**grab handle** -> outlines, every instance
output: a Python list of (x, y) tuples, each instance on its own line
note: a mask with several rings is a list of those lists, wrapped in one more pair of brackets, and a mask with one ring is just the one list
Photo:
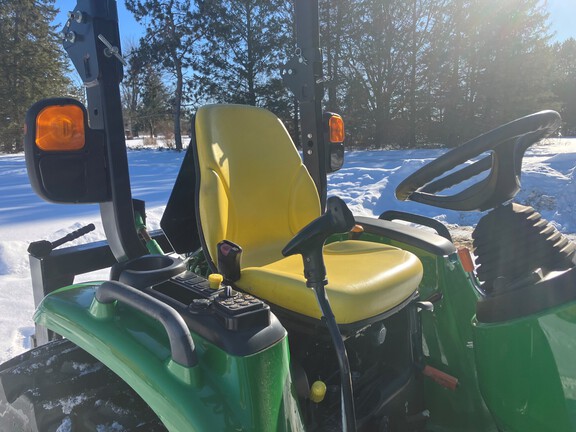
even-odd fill
[(181, 316), (175, 309), (155, 298), (126, 284), (116, 281), (106, 281), (97, 288), (95, 295), (96, 300), (100, 303), (109, 304), (117, 301), (135, 309), (161, 323), (166, 331), (169, 339), (172, 360), (182, 366), (189, 368), (196, 366), (198, 362), (194, 344), (189, 329)]

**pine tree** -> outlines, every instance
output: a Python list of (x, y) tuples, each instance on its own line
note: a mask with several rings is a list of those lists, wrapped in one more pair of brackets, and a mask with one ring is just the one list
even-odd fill
[(551, 60), (549, 44), (550, 37), (547, 26), (547, 15), (539, 0), (511, 0), (504, 2), (497, 0), (490, 0), (490, 4), (481, 6), (491, 12), (480, 28), (479, 61), (483, 70), (479, 71), (477, 83), (479, 96), (475, 102), (479, 109), (475, 112), (480, 114), (485, 128), (490, 128), (541, 109), (541, 104), (546, 103), (551, 96), (550, 88)]
[(133, 44), (128, 44), (124, 49), (124, 58), (130, 61), (129, 67), (124, 69), (124, 76), (121, 85), (121, 95), (123, 115), (126, 133), (128, 138), (138, 136), (140, 125), (138, 121), (138, 111), (141, 101), (141, 90), (143, 78), (143, 67), (140, 63), (137, 53), (137, 49)]
[(61, 48), (55, 28), (50, 24), (57, 12), (54, 6), (54, 0), (2, 0), (0, 4), (0, 76), (0, 101), (0, 150), (7, 152), (22, 151), (22, 130), (25, 114), (28, 108), (39, 99), (76, 93), (67, 74), (69, 72), (64, 52)]
[(564, 124), (562, 132), (564, 136), (576, 136), (576, 40), (572, 38), (554, 46), (555, 56), (554, 64), (556, 65), (553, 89), (561, 105), (560, 110)]
[(320, 40), (325, 62), (325, 75), (327, 78), (325, 85), (327, 95), (326, 108), (328, 111), (337, 112), (341, 110), (341, 99), (345, 93), (342, 77), (343, 73), (342, 44), (345, 27), (345, 21), (347, 10), (351, 6), (342, 0), (320, 0), (319, 5), (320, 29)]
[[(196, 65), (199, 75), (200, 89), (207, 97), (220, 102), (240, 103), (259, 106), (276, 105), (269, 100), (275, 99), (279, 102), (288, 96), (279, 84), (279, 71), (286, 58), (291, 29), (287, 15), (288, 11), (284, 0), (200, 0), (199, 9), (203, 19), (203, 27), (207, 32), (201, 60)], [(287, 109), (289, 104), (276, 103), (278, 107), (282, 106)]]
[(150, 137), (151, 141), (154, 141), (157, 134), (158, 125), (167, 119), (170, 113), (170, 96), (163, 82), (160, 72), (152, 66), (148, 65), (142, 70), (142, 74), (140, 82), (141, 101), (137, 110), (137, 120), (147, 131)]
[(173, 117), (175, 145), (177, 150), (182, 150), (181, 125), (182, 107), (184, 100), (184, 88), (186, 81), (186, 74), (195, 54), (196, 46), (201, 37), (197, 14), (191, 0), (126, 0), (127, 9), (133, 13), (137, 21), (146, 25), (146, 34), (140, 41), (140, 56), (147, 58), (149, 63), (155, 65), (161, 65), (163, 69), (172, 75), (174, 86), (174, 93), (172, 111)]
[(549, 89), (549, 75), (550, 60), (548, 42), (547, 15), (543, 6), (538, 0), (458, 0), (449, 5), (446, 16), (448, 32), (444, 36), (445, 45), (449, 47), (448, 60), (444, 66), (446, 80), (442, 85), (443, 100), (438, 101), (444, 114), (444, 142), (452, 147), (479, 133), (539, 109), (551, 96)]
[(329, 67), (328, 76), (337, 76), (338, 82), (328, 84), (330, 106), (336, 95), (344, 104), (348, 130), (359, 132), (356, 137), (349, 135), (348, 143), (370, 145), (415, 145), (416, 141), (438, 140), (452, 146), (488, 129), (539, 109), (554, 106), (553, 96), (550, 91), (551, 61), (545, 5), (537, 0), (358, 0), (340, 11), (337, 0), (334, 9), (321, 15), (330, 22), (323, 25), (330, 36), (338, 34), (339, 46), (335, 45), (335, 37), (328, 38), (327, 56), (329, 65), (337, 64), (337, 74)]
[(361, 89), (362, 95), (368, 98), (366, 102), (367, 110), (354, 115), (368, 120), (371, 130), (368, 145), (382, 146), (398, 140), (398, 130), (394, 130), (394, 121), (400, 114), (406, 102), (403, 92), (405, 91), (405, 80), (408, 74), (408, 45), (410, 41), (410, 4), (402, 0), (383, 1), (379, 0), (358, 0), (350, 11), (343, 50), (344, 54), (348, 88)]

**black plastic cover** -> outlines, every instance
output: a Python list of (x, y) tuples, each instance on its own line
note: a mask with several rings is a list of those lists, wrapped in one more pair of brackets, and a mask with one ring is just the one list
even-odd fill
[(379, 217), (379, 219), (391, 221), (396, 220), (400, 220), (424, 226), (434, 229), (437, 233), (452, 243), (452, 237), (447, 227), (439, 221), (425, 216), (405, 212), (390, 210), (382, 213)]
[(201, 246), (200, 237), (198, 231), (197, 214), (195, 206), (196, 204), (196, 173), (193, 152), (193, 148), (195, 145), (195, 139), (193, 136), (191, 142), (187, 150), (178, 175), (169, 199), (160, 223), (163, 230), (176, 252), (181, 254), (198, 250)]
[(366, 217), (356, 216), (355, 221), (364, 228), (364, 232), (378, 235), (413, 246), (435, 255), (442, 256), (446, 256), (457, 252), (454, 244), (445, 238), (432, 232), (427, 231), (413, 227), (385, 220)]
[(217, 264), (219, 273), (222, 274), (225, 280), (232, 283), (240, 279), (241, 273), (241, 264), (242, 248), (238, 245), (228, 240), (224, 240), (218, 243), (217, 248), (218, 253)]
[(224, 288), (216, 291), (211, 289), (207, 280), (191, 272), (185, 272), (153, 287), (145, 289), (147, 293), (170, 305), (180, 313), (190, 330), (231, 355), (244, 356), (254, 354), (276, 343), (286, 336), (286, 330), (270, 310), (269, 306), (253, 296)]
[(480, 300), (477, 304), (476, 315), (478, 321), (484, 323), (502, 322), (525, 317), (545, 311), (564, 304), (576, 301), (576, 267), (568, 270), (550, 273), (540, 281), (520, 286), (513, 290), (488, 295)]
[(133, 259), (117, 263), (112, 266), (110, 276), (110, 280), (116, 280), (139, 289), (142, 289), (157, 284), (183, 272), (186, 270), (185, 262), (178, 257), (167, 255), (147, 255)]

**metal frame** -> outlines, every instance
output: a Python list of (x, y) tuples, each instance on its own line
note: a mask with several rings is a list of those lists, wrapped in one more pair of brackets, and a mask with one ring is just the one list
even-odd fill
[(304, 162), (317, 188), (323, 209), (326, 202), (327, 189), (326, 168), (327, 155), (324, 140), (324, 134), (322, 116), (323, 81), (322, 56), (319, 40), (319, 23), (318, 0), (294, 0), (294, 12), (296, 39), (296, 44), (294, 56), (282, 69), (281, 73), (285, 86), (292, 91), (299, 103), (300, 135)]
[(78, 0), (76, 6), (63, 30), (64, 46), (86, 88), (87, 106), (90, 128), (104, 131), (111, 197), (111, 201), (100, 203), (100, 210), (104, 229), (112, 252), (118, 261), (122, 261), (144, 255), (146, 250), (139, 238), (135, 228), (127, 157), (119, 85), (123, 76), (123, 61), (121, 54), (116, 0)]

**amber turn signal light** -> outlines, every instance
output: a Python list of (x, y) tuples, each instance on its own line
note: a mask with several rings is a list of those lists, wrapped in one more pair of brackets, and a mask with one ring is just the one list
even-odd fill
[(329, 134), (331, 143), (343, 143), (345, 135), (344, 128), (344, 123), (342, 117), (336, 114), (332, 114), (329, 120)]
[(38, 147), (45, 151), (72, 151), (82, 149), (85, 144), (84, 115), (82, 108), (76, 105), (52, 105), (41, 110), (36, 119), (36, 133), (35, 142)]
[(475, 266), (470, 252), (468, 248), (464, 247), (460, 247), (457, 251), (459, 257), (462, 264), (463, 270), (469, 273), (474, 271)]

